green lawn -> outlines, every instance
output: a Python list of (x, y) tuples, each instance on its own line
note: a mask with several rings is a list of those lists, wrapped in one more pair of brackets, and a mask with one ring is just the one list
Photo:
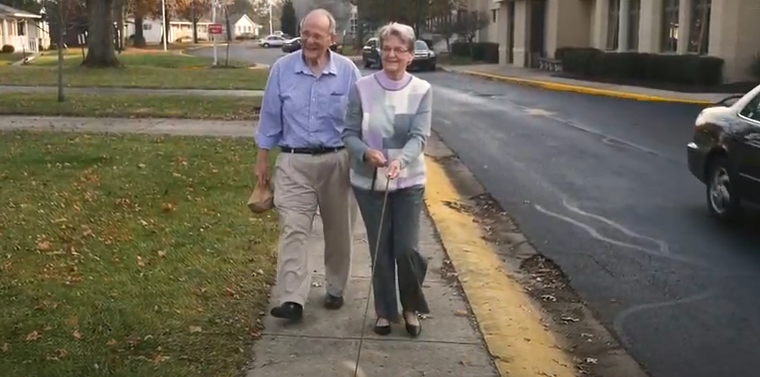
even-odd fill
[[(73, 87), (131, 87), (156, 88), (237, 89), (259, 90), (264, 88), (269, 70), (261, 69), (250, 69), (239, 62), (224, 68), (211, 68), (212, 59), (186, 55), (175, 52), (168, 53), (142, 50), (131, 50), (117, 57), (125, 67), (106, 69), (92, 69), (80, 67), (82, 59), (81, 50), (67, 50), (65, 57), (64, 81), (66, 85)], [(4, 85), (53, 86), (57, 84), (57, 53), (51, 52), (39, 57), (26, 66), (0, 66), (0, 82)]]
[(0, 66), (8, 65), (20, 60), (23, 58), (23, 53), (19, 52), (17, 52), (12, 53), (0, 53)]
[(4, 377), (50, 376), (63, 377), (237, 377), (249, 355), (247, 350), (260, 331), (259, 314), (265, 309), (269, 288), (273, 281), (277, 235), (274, 214), (252, 215), (245, 205), (254, 180), (251, 167), (256, 152), (250, 140), (127, 135), (123, 136), (43, 132), (0, 132), (0, 185), (4, 210), (0, 212), (0, 368)]
[(180, 96), (163, 95), (113, 94), (104, 95), (86, 94), (66, 94), (66, 101), (58, 103), (56, 93), (0, 93), (0, 114), (98, 117), (133, 118), (179, 118), (233, 120), (253, 120), (258, 118), (261, 99), (256, 97)]

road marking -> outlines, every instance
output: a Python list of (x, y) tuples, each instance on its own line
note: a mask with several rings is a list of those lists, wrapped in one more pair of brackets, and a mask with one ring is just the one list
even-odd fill
[(584, 211), (578, 208), (577, 206), (569, 204), (567, 199), (563, 198), (562, 204), (569, 210), (580, 215), (592, 218), (604, 223), (611, 227), (616, 229), (630, 237), (646, 240), (657, 244), (660, 252), (664, 254), (671, 254), (669, 246), (667, 242), (636, 233), (620, 224), (602, 216)]
[(426, 206), (438, 232), (444, 248), (453, 265), (484, 338), (501, 376), (520, 377), (550, 376), (557, 377), (572, 377), (576, 375), (572, 361), (560, 348), (553, 334), (545, 327), (541, 312), (517, 281), (510, 277), (494, 249), (483, 239), (484, 234), (470, 214), (451, 208), (448, 203), (462, 203), (468, 201), (458, 193), (453, 183), (448, 177), (443, 167), (430, 157), (426, 157), (428, 180), (425, 195)]
[(587, 224), (557, 213), (548, 210), (539, 205), (534, 205), (535, 209), (551, 217), (561, 220), (584, 230), (593, 238), (599, 241), (613, 245), (638, 251), (647, 254), (685, 263), (696, 266), (709, 268), (710, 266), (703, 262), (687, 257), (667, 252), (657, 249), (657, 250), (617, 240), (601, 235), (597, 229)]
[(712, 289), (701, 293), (683, 298), (664, 302), (644, 304), (633, 306), (620, 312), (613, 321), (613, 329), (618, 335), (623, 346), (630, 349), (631, 342), (626, 334), (623, 326), (625, 321), (632, 315), (639, 312), (647, 310), (652, 310), (667, 307), (686, 304), (707, 299), (716, 295), (718, 289)]

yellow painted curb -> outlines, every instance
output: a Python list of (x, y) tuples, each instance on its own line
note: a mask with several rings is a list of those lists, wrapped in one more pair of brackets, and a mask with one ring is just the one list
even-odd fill
[(472, 216), (449, 207), (447, 203), (458, 203), (464, 200), (459, 194), (441, 165), (427, 156), (428, 178), (425, 196), (426, 204), (447, 254), (453, 265), (475, 316), (488, 348), (502, 377), (535, 377), (539, 376), (576, 377), (574, 365), (559, 347), (553, 335), (543, 324), (540, 312), (517, 281), (512, 279), (504, 269), (494, 249), (482, 238), (483, 234)]
[(456, 71), (448, 70), (451, 72), (460, 72), (468, 75), (480, 77), (503, 82), (538, 87), (549, 90), (580, 93), (583, 94), (603, 96), (634, 100), (656, 102), (664, 102), (690, 104), (705, 105), (710, 105), (714, 102), (702, 100), (694, 100), (653, 96), (610, 90), (600, 89), (574, 85), (556, 83), (544, 81), (497, 75), (480, 72), (464, 70), (462, 71)]

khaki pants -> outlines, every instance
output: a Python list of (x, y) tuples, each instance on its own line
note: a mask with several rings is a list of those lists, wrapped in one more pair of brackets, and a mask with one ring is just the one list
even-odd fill
[(358, 212), (349, 181), (349, 156), (345, 149), (338, 152), (319, 155), (281, 153), (277, 158), (274, 171), (274, 199), (280, 227), (279, 251), (276, 289), (280, 303), (293, 302), (304, 305), (307, 299), (311, 282), (311, 269), (308, 265), (308, 240), (315, 214), (318, 208), (323, 222), (325, 246), (324, 259), (328, 294), (341, 298), (349, 280), (353, 245), (353, 225)]

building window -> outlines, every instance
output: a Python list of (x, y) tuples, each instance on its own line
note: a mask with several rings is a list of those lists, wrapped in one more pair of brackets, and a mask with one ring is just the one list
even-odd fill
[(620, 8), (620, 0), (608, 0), (608, 12), (607, 29), (607, 33), (606, 50), (617, 50), (619, 45), (619, 30)]
[(690, 28), (688, 48), (688, 52), (702, 55), (708, 53), (710, 28), (710, 17), (712, 0), (692, 0), (691, 3), (692, 9), (691, 13)]
[(144, 22), (143, 27), (142, 25), (143, 30), (147, 31), (152, 29), (152, 25), (150, 24), (145, 24)]
[(497, 21), (497, 10), (493, 9), (491, 11), (492, 18), (491, 22), (494, 23), (498, 22)]
[(628, 28), (627, 43), (628, 49), (634, 51), (638, 50), (639, 39), (640, 17), (640, 10), (641, 0), (629, 0)]
[(662, 43), (662, 52), (676, 52), (678, 43), (678, 32), (679, 6), (680, 0), (663, 0), (663, 18)]
[(356, 17), (352, 17), (350, 20), (349, 25), (349, 30), (350, 34), (354, 35), (357, 33), (358, 25), (358, 21)]

